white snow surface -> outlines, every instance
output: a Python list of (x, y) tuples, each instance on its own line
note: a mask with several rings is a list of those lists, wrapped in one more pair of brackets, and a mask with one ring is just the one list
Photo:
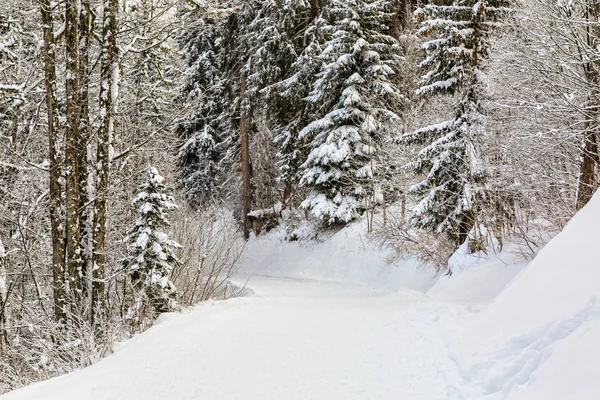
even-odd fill
[(482, 394), (494, 399), (527, 400), (600, 399), (600, 393), (600, 269), (597, 242), (600, 237), (600, 193), (596, 193), (591, 202), (578, 213), (559, 234), (542, 249), (537, 256), (497, 297), (468, 330), (459, 347), (461, 371), (471, 381), (476, 381), (483, 389)]
[(427, 268), (416, 269), (416, 262), (396, 259), (392, 252), (369, 244), (361, 222), (318, 240), (285, 241), (281, 230), (250, 240), (236, 284), (245, 284), (254, 295), (218, 302), (208, 302), (179, 314), (163, 314), (152, 329), (119, 346), (114, 354), (88, 368), (1, 396), (1, 400), (153, 400), (164, 399), (239, 400), (375, 400), (379, 399), (442, 400), (590, 400), (600, 398), (600, 268), (595, 243), (600, 235), (600, 194), (596, 196), (528, 266), (508, 244), (502, 253), (470, 256), (459, 251), (452, 259), (456, 271), (450, 276), (433, 277)]

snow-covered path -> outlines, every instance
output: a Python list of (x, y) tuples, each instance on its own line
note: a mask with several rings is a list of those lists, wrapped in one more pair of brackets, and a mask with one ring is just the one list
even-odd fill
[(250, 240), (245, 252), (237, 285), (247, 282), (254, 295), (221, 302), (208, 302), (184, 313), (162, 316), (153, 328), (120, 346), (114, 354), (88, 368), (1, 396), (1, 400), (372, 400), (592, 400), (600, 399), (600, 299), (597, 239), (600, 235), (600, 193), (529, 264), (520, 258), (519, 248), (505, 245), (501, 253), (470, 254), (466, 248), (452, 256), (453, 276), (431, 277), (431, 270), (417, 268), (407, 260), (392, 258), (394, 252), (373, 246), (361, 236), (365, 229), (358, 222), (324, 239), (288, 242), (281, 231)]
[(191, 400), (278, 400), (343, 400), (412, 399), (434, 400), (463, 399), (457, 388), (459, 380), (455, 365), (448, 356), (440, 326), (441, 307), (445, 318), (458, 308), (441, 306), (416, 291), (384, 292), (353, 285), (303, 280), (251, 277), (248, 285), (257, 292), (256, 296), (203, 305), (189, 312), (167, 318), (147, 332), (126, 343), (113, 355), (86, 369), (5, 395), (2, 400), (110, 400), (162, 400), (166, 399)]

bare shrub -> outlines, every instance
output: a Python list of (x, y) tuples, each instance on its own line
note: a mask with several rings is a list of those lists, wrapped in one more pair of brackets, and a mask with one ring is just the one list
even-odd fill
[(439, 234), (417, 230), (408, 225), (402, 215), (391, 212), (387, 215), (385, 222), (379, 220), (373, 233), (374, 238), (379, 244), (388, 246), (394, 249), (400, 256), (413, 257), (424, 264), (434, 266), (438, 274), (439, 273), (449, 272), (448, 267), (448, 261), (454, 250), (453, 245), (444, 237)]
[(73, 370), (91, 365), (112, 352), (114, 344), (128, 337), (126, 327), (119, 319), (105, 315), (98, 315), (93, 324), (89, 318), (89, 313), (82, 309), (70, 309), (67, 313), (67, 320), (61, 323), (57, 323), (52, 313), (41, 317), (38, 310), (30, 308), (25, 303), (22, 308), (21, 323), (10, 326), (9, 344), (2, 347), (0, 362), (0, 393), (5, 393), (36, 381), (44, 380), (67, 373)]
[(180, 257), (181, 263), (173, 269), (171, 277), (178, 291), (180, 304), (187, 307), (209, 299), (222, 299), (235, 295), (235, 291), (229, 291), (230, 279), (237, 271), (245, 243), (241, 238), (236, 223), (225, 209), (212, 209), (192, 216), (192, 212), (188, 210), (183, 212), (180, 218), (176, 223), (176, 231), (175, 238), (183, 247), (182, 253)]

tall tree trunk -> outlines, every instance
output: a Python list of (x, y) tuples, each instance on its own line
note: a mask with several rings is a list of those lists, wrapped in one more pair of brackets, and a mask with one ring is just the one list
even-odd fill
[(88, 204), (93, 194), (89, 193), (90, 173), (89, 162), (91, 158), (88, 152), (88, 146), (90, 142), (91, 132), (89, 109), (89, 94), (90, 74), (89, 51), (93, 20), (90, 0), (81, 0), (79, 39), (80, 43), (79, 69), (80, 79), (80, 102), (81, 106), (80, 115), (80, 130), (78, 151), (79, 159), (78, 181), (80, 192), (80, 203), (79, 207), (82, 235), (82, 276), (85, 283), (84, 290), (88, 301), (91, 295), (91, 264), (92, 260), (91, 253), (91, 237), (92, 217), (91, 208)]
[(240, 98), (240, 103), (242, 104), (240, 112), (241, 116), (239, 125), (241, 142), (241, 159), (242, 181), (242, 195), (243, 209), (244, 235), (245, 239), (248, 239), (252, 228), (252, 223), (248, 214), (251, 212), (251, 178), (249, 148), (248, 123), (248, 113), (244, 109), (244, 105), (246, 98), (247, 78), (244, 74), (241, 79)]
[(79, 161), (80, 132), (79, 128), (81, 107), (80, 102), (80, 86), (79, 69), (78, 0), (66, 0), (65, 7), (65, 34), (66, 56), (66, 125), (65, 138), (66, 180), (66, 252), (69, 294), (75, 302), (77, 306), (82, 296), (82, 261), (80, 212)]
[(322, 3), (323, 0), (310, 0), (311, 14), (311, 16), (313, 19), (318, 17), (321, 11)]
[[(598, 88), (600, 84), (600, 75), (599, 66), (597, 61), (592, 60), (586, 62), (585, 69), (585, 75), (589, 92), (585, 116), (586, 120), (580, 165), (580, 172), (577, 191), (576, 208), (578, 210), (584, 207), (593, 196), (596, 185), (596, 166), (598, 162), (598, 146), (597, 139), (600, 122), (598, 119), (600, 106), (598, 99)], [(593, 49), (597, 48), (600, 31), (594, 24), (590, 23), (586, 25), (586, 46)], [(598, 4), (594, 1), (589, 0), (586, 9), (586, 19), (591, 22), (598, 20), (599, 13)]]
[(411, 0), (396, 0), (393, 4), (392, 30), (395, 37), (399, 39), (402, 32), (408, 28), (410, 24), (412, 14), (411, 5)]
[(44, 43), (43, 49), (46, 97), (46, 107), (48, 130), (49, 156), (50, 161), (49, 174), (49, 209), (51, 229), (54, 311), (56, 320), (60, 322), (65, 320), (66, 315), (65, 304), (65, 259), (63, 222), (61, 217), (62, 199), (62, 190), (60, 182), (62, 160), (58, 146), (59, 140), (59, 123), (56, 98), (56, 59), (52, 11), (51, 0), (41, 0), (40, 5)]
[(106, 263), (107, 210), (110, 185), (110, 172), (112, 141), (114, 137), (116, 120), (119, 77), (118, 52), (116, 40), (118, 4), (118, 0), (104, 0), (103, 39), (101, 54), (101, 76), (100, 105), (102, 121), (98, 136), (97, 153), (97, 172), (96, 199), (94, 207), (93, 256), (94, 261), (92, 291), (92, 302), (94, 310), (93, 314), (101, 312), (103, 307), (105, 286), (104, 282)]
[(314, 19), (318, 17), (321, 12), (323, 0), (310, 0), (310, 16)]
[(283, 208), (287, 208), (288, 205), (290, 201), (293, 189), (292, 183), (291, 180), (287, 180), (284, 187), (283, 194), (283, 199), (282, 204), (283, 202)]
[[(476, 219), (476, 213), (471, 209), (464, 212), (460, 217), (458, 229), (455, 236), (454, 244), (455, 248), (459, 247), (469, 239), (469, 235), (471, 231), (475, 225)], [(469, 246), (470, 254), (480, 250), (478, 242), (469, 240), (468, 246)]]

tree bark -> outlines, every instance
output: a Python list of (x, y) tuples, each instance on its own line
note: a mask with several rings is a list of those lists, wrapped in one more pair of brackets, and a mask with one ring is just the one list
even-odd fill
[(46, 97), (46, 107), (50, 166), (49, 167), (49, 213), (51, 228), (52, 255), (53, 293), (55, 319), (59, 322), (64, 322), (66, 315), (65, 303), (66, 299), (65, 292), (65, 261), (63, 220), (61, 216), (62, 202), (62, 190), (60, 182), (62, 159), (58, 148), (59, 138), (59, 120), (57, 111), (56, 92), (56, 58), (51, 0), (41, 0), (40, 5), (44, 43), (43, 49)]
[(241, 142), (241, 159), (242, 181), (242, 196), (243, 208), (244, 236), (246, 240), (248, 239), (252, 228), (252, 223), (248, 214), (251, 212), (251, 178), (249, 148), (248, 123), (248, 116), (246, 110), (244, 110), (244, 105), (246, 98), (247, 78), (244, 74), (241, 79), (240, 97), (241, 111), (240, 109), (241, 116), (239, 125)]
[(82, 261), (80, 211), (79, 160), (80, 132), (79, 128), (81, 107), (80, 102), (80, 88), (79, 69), (78, 0), (66, 0), (65, 7), (66, 87), (66, 115), (65, 148), (66, 169), (65, 174), (66, 206), (66, 253), (68, 294), (74, 302), (73, 306), (79, 305), (82, 294)]
[[(598, 162), (598, 146), (597, 139), (600, 121), (598, 119), (600, 106), (597, 93), (600, 82), (600, 75), (599, 66), (597, 61), (588, 61), (585, 67), (585, 75), (589, 92), (585, 116), (586, 120), (580, 164), (580, 172), (577, 191), (576, 208), (578, 210), (584, 207), (593, 196), (596, 186), (596, 166)], [(591, 23), (586, 25), (586, 44), (588, 48), (597, 49), (599, 29), (594, 26)], [(589, 0), (586, 11), (588, 21), (597, 21), (599, 12), (597, 3)]]
[(290, 201), (293, 189), (291, 180), (284, 183), (285, 184), (283, 192), (283, 199), (282, 204), (283, 202), (283, 208), (287, 208), (288, 205)]
[[(476, 213), (471, 209), (466, 211), (462, 214), (456, 237), (456, 240), (454, 244), (457, 249), (459, 247), (469, 239), (469, 234), (475, 225), (476, 219)], [(473, 241), (469, 240), (468, 244), (470, 253), (474, 253), (477, 251), (481, 250), (480, 244)]]
[(310, 0), (311, 13), (311, 17), (314, 19), (318, 17), (321, 11), (322, 4), (322, 0)]
[(80, 192), (80, 203), (79, 207), (82, 235), (82, 275), (86, 297), (89, 301), (91, 294), (91, 265), (92, 261), (91, 252), (92, 210), (88, 203), (93, 195), (88, 189), (91, 180), (89, 162), (91, 158), (88, 152), (88, 146), (90, 142), (91, 132), (89, 109), (89, 95), (90, 73), (89, 51), (92, 32), (93, 17), (91, 7), (90, 0), (81, 0), (80, 25), (79, 33), (80, 47), (79, 65), (80, 83), (80, 130), (78, 150), (79, 161), (78, 181)]
[(94, 208), (93, 253), (94, 266), (92, 280), (92, 296), (93, 314), (101, 312), (103, 307), (105, 286), (104, 281), (107, 258), (106, 254), (107, 218), (108, 201), (110, 186), (110, 179), (111, 149), (115, 131), (119, 80), (118, 49), (116, 41), (118, 5), (118, 0), (104, 0), (103, 39), (101, 54), (101, 78), (100, 103), (102, 122), (98, 135), (97, 154), (97, 174), (96, 197)]
[(402, 32), (409, 28), (412, 14), (412, 5), (411, 0), (395, 0), (393, 14), (392, 29), (395, 37), (399, 39)]

